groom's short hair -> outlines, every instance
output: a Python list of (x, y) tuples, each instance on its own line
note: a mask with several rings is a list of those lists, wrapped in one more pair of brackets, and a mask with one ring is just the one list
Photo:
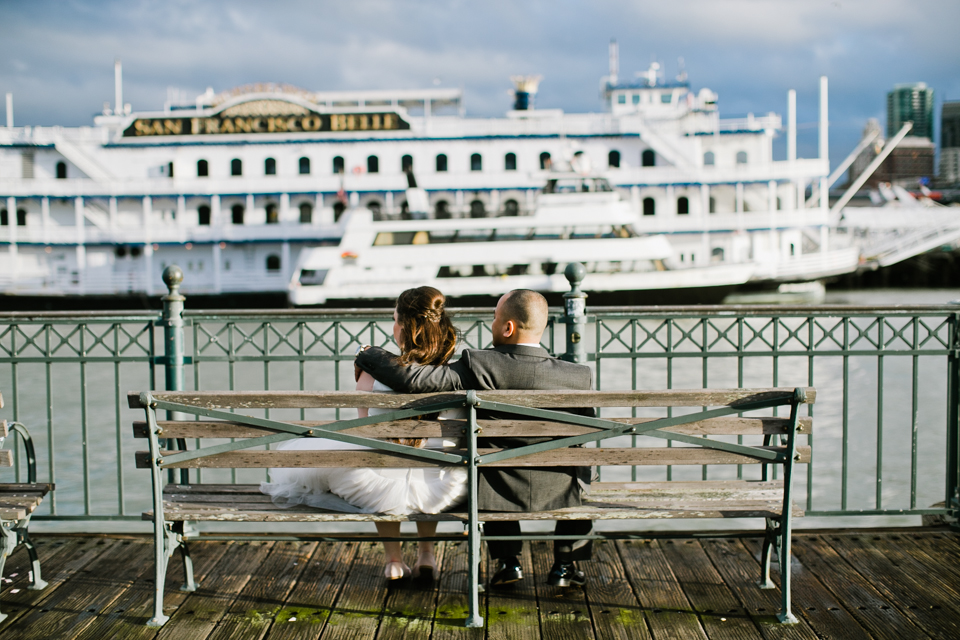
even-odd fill
[(516, 289), (507, 293), (502, 304), (502, 310), (505, 320), (513, 320), (521, 332), (537, 332), (541, 335), (546, 328), (548, 317), (548, 305), (544, 296), (537, 292), (525, 289)]

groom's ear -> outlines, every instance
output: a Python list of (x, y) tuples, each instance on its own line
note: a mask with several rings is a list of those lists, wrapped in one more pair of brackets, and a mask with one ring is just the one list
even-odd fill
[(516, 333), (517, 326), (514, 320), (507, 320), (503, 325), (503, 337), (508, 338), (512, 336)]

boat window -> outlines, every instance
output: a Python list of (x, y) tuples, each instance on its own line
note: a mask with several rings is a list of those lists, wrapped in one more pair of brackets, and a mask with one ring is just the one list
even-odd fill
[(58, 162), (56, 166), (56, 179), (67, 179), (67, 168), (66, 163), (62, 162)]
[(401, 159), (401, 171), (405, 173), (413, 171), (413, 159), (411, 155), (404, 155)]
[(440, 230), (438, 231), (433, 231), (429, 232), (429, 243), (434, 244), (455, 242), (457, 237), (458, 232), (455, 230)]
[(470, 218), (482, 218), (486, 217), (486, 212), (484, 203), (480, 200), (473, 200), (470, 204)]
[(236, 225), (242, 225), (244, 222), (244, 208), (241, 204), (237, 204), (232, 206), (231, 210), (232, 214), (232, 223)]
[(431, 238), (430, 234), (426, 231), (419, 231), (414, 234), (410, 244), (417, 245), (425, 245), (431, 243)]
[(343, 174), (345, 169), (345, 163), (343, 157), (339, 156), (335, 156), (332, 161), (333, 174)]
[(620, 152), (617, 150), (611, 150), (608, 154), (608, 167), (613, 168), (620, 168)]
[(0, 209), (0, 226), (8, 226), (9, 222), (8, 217), (8, 209)]
[(435, 217), (438, 219), (448, 219), (452, 217), (449, 210), (449, 203), (445, 200), (438, 200), (435, 205)]
[(721, 247), (716, 247), (711, 250), (711, 262), (722, 262), (724, 259), (724, 249)]
[(375, 220), (381, 219), (382, 210), (382, 206), (380, 202), (376, 200), (370, 200), (366, 205), (371, 212)]
[(709, 199), (709, 213), (714, 214), (712, 213), (716, 213), (716, 198), (711, 196)]
[(459, 231), (454, 241), (457, 242), (482, 242), (491, 240), (494, 235), (494, 229), (464, 229)]
[(436, 157), (436, 172), (447, 172), (447, 156), (444, 154), (438, 154)]
[(552, 165), (551, 156), (549, 152), (542, 152), (539, 157), (540, 163), (540, 168), (543, 170), (549, 170)]
[(277, 224), (279, 221), (279, 217), (277, 204), (272, 203), (267, 204), (265, 209), (266, 213), (266, 224)]
[(276, 175), (276, 162), (274, 158), (266, 158), (264, 165), (264, 171), (265, 175)]
[(197, 163), (197, 177), (207, 177), (209, 174), (208, 161), (204, 159), (200, 159)]
[(471, 171), (482, 171), (482, 156), (478, 153), (473, 153), (470, 158), (470, 167)]
[(505, 171), (515, 171), (517, 167), (516, 158), (516, 154), (511, 152), (505, 155)]
[(266, 270), (269, 272), (275, 272), (281, 270), (281, 261), (280, 257), (274, 254), (272, 254), (266, 257)]
[(131, 257), (136, 258), (140, 256), (142, 251), (142, 250), (140, 246), (132, 246), (130, 249), (130, 253)]
[(123, 245), (118, 245), (115, 249), (115, 253), (116, 257), (121, 258), (125, 257), (127, 253), (126, 247)]
[(497, 230), (494, 239), (497, 241), (516, 241), (527, 240), (533, 231), (529, 229), (517, 228), (515, 229), (503, 229)]
[(711, 166), (715, 165), (715, 155), (713, 151), (709, 151), (704, 153), (703, 160), (703, 164), (706, 166)]
[(624, 94), (620, 94), (617, 96), (617, 100), (618, 104), (626, 104), (626, 95)]
[(312, 223), (313, 207), (311, 203), (304, 202), (299, 205), (300, 215), (300, 223), (304, 224), (308, 224)]
[(572, 239), (583, 239), (598, 238), (603, 235), (604, 229), (599, 226), (579, 226), (574, 228), (569, 237)]
[(747, 152), (743, 151), (739, 151), (736, 155), (736, 164), (747, 164), (748, 160)]
[(666, 104), (668, 104), (672, 102), (672, 94), (670, 93), (662, 93), (660, 97), (661, 103)]
[(504, 204), (504, 216), (519, 216), (519, 204), (516, 200), (512, 199), (507, 199)]
[(655, 203), (654, 198), (648, 197), (643, 199), (643, 216), (651, 216), (655, 215)]
[(202, 226), (209, 226), (211, 223), (211, 210), (209, 206), (205, 205), (200, 205), (197, 210), (198, 212), (198, 224)]
[(300, 274), (299, 282), (303, 285), (322, 285), (327, 275), (328, 270), (313, 270), (303, 269)]
[(636, 93), (632, 94), (632, 103), (637, 106), (640, 102), (640, 95), (639, 93)]
[(310, 175), (310, 159), (306, 157), (300, 157), (298, 163), (299, 174), (304, 175)]
[(405, 245), (414, 244), (414, 237), (419, 233), (423, 233), (423, 241), (418, 244), (426, 244), (427, 238), (425, 232), (381, 232), (376, 235), (373, 245), (378, 246)]
[(242, 176), (242, 161), (239, 159), (232, 159), (231, 162), (231, 176)]
[(650, 167), (655, 166), (656, 162), (656, 157), (655, 152), (651, 149), (647, 149), (642, 152), (641, 161), (641, 165), (644, 167)]
[(778, 210), (782, 210), (782, 201), (779, 195), (776, 199), (776, 209)]
[(367, 158), (367, 169), (368, 173), (378, 173), (379, 169), (379, 161), (377, 156), (372, 155)]
[(567, 231), (562, 227), (539, 227), (535, 230), (534, 237), (536, 239), (561, 239), (565, 237)]
[(333, 204), (334, 221), (337, 222), (341, 217), (347, 208), (343, 202), (339, 200)]
[(685, 214), (689, 214), (689, 199), (685, 196), (680, 196), (677, 201), (677, 213), (682, 215)]

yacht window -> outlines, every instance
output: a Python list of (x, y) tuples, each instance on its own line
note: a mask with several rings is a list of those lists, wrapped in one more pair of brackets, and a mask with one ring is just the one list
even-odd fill
[(519, 216), (519, 204), (516, 200), (512, 199), (507, 199), (504, 204), (504, 216)]
[(619, 94), (617, 97), (618, 104), (626, 104), (626, 95), (624, 94)]
[(198, 224), (202, 226), (209, 226), (211, 223), (211, 210), (209, 206), (205, 205), (200, 205), (197, 210), (198, 212)]
[(643, 216), (651, 216), (655, 215), (655, 203), (654, 198), (648, 197), (643, 199)]
[(207, 177), (209, 174), (208, 161), (204, 159), (200, 159), (197, 163), (197, 177)]
[(272, 254), (266, 257), (266, 270), (269, 272), (273, 272), (280, 271), (281, 267), (281, 261), (280, 257), (274, 254)]
[(242, 176), (242, 161), (239, 159), (232, 159), (231, 162), (231, 176)]
[(724, 249), (721, 247), (716, 247), (711, 250), (711, 262), (722, 262), (724, 259)]
[(714, 214), (712, 213), (716, 213), (716, 198), (711, 196), (709, 199), (709, 213)]
[(475, 200), (470, 203), (470, 218), (483, 218), (487, 217), (484, 203), (480, 200)]
[(643, 151), (641, 159), (641, 163), (643, 167), (650, 167), (655, 166), (656, 162), (656, 157), (655, 153), (652, 149), (648, 149)]
[(62, 162), (58, 162), (56, 166), (56, 179), (67, 179), (67, 168), (66, 163)]
[(382, 210), (382, 206), (380, 202), (376, 200), (370, 200), (366, 205), (371, 212), (375, 220), (381, 219)]
[(685, 196), (680, 196), (677, 201), (677, 213), (682, 215), (685, 214), (689, 214), (689, 199)]
[(127, 252), (125, 246), (123, 245), (118, 245), (115, 250), (115, 253), (116, 257), (121, 258), (125, 257)]
[(423, 245), (431, 243), (431, 238), (430, 234), (426, 231), (419, 231), (414, 234), (410, 244), (417, 245)]
[(8, 217), (8, 209), (0, 209), (0, 226), (8, 226), (9, 222)]
[(339, 220), (347, 208), (343, 202), (339, 200), (333, 204), (334, 220), (335, 222), (339, 221)]
[(139, 246), (134, 246), (130, 248), (130, 253), (131, 257), (136, 258), (140, 256), (142, 251), (141, 247)]
[(236, 225), (240, 225), (244, 224), (244, 208), (241, 204), (237, 204), (232, 206), (231, 210), (232, 214), (232, 223)]
[(377, 156), (372, 155), (367, 158), (367, 173), (378, 173), (379, 169), (379, 161)]
[(322, 270), (302, 269), (299, 280), (302, 285), (316, 285), (318, 286), (323, 284), (328, 272), (326, 269)]
[(438, 200), (435, 205), (435, 217), (438, 219), (449, 219), (451, 216), (449, 209), (449, 203), (445, 200)]
[(264, 171), (265, 175), (276, 175), (276, 162), (274, 158), (266, 158), (264, 165)]
[[(375, 238), (374, 242), (374, 246), (407, 245), (414, 244), (414, 238), (419, 233), (424, 233), (423, 239), (426, 240), (427, 237), (425, 232), (379, 232)], [(422, 242), (419, 244), (424, 244), (427, 242)]]
[(26, 226), (27, 212), (23, 209), (17, 209), (16, 213), (17, 221), (17, 226)]
[(736, 155), (736, 164), (747, 164), (748, 158), (746, 151), (739, 151)]
[(640, 102), (640, 94), (638, 93), (634, 93), (636, 94), (632, 94), (632, 103), (637, 106)]
[(703, 160), (703, 164), (706, 166), (711, 166), (715, 165), (715, 155), (713, 151), (709, 151), (704, 153)]
[(266, 224), (277, 224), (279, 221), (278, 209), (277, 205), (273, 203), (266, 204)]
[(412, 156), (408, 155), (404, 155), (401, 159), (401, 171), (405, 173), (413, 171), (413, 160)]
[(300, 157), (298, 163), (299, 174), (304, 175), (310, 175), (310, 159), (306, 157)]
[(429, 232), (429, 243), (434, 244), (455, 242), (458, 232), (455, 230), (443, 230), (439, 231), (433, 231)]
[(436, 157), (436, 172), (447, 172), (447, 156), (444, 154), (438, 154)]
[(473, 153), (470, 158), (470, 171), (482, 171), (482, 156), (478, 153)]
[(660, 97), (661, 103), (666, 104), (668, 104), (672, 102), (672, 94), (670, 93), (662, 93)]
[(464, 229), (459, 231), (454, 242), (482, 242), (491, 240), (494, 235), (494, 230), (490, 229)]
[(542, 152), (539, 157), (540, 161), (540, 166), (541, 170), (548, 170), (552, 167), (551, 156), (549, 152)]
[(312, 204), (304, 202), (299, 205), (300, 215), (300, 223), (304, 224), (308, 224), (312, 223), (312, 218), (313, 208)]
[(345, 169), (345, 163), (343, 157), (335, 156), (332, 161), (332, 168), (334, 174), (343, 174)]
[(782, 210), (782, 201), (779, 195), (776, 199), (776, 209), (778, 210)]
[(611, 150), (608, 154), (608, 168), (620, 168), (620, 152), (617, 150)]
[(505, 171), (515, 171), (517, 167), (516, 158), (516, 154), (511, 152), (505, 155)]

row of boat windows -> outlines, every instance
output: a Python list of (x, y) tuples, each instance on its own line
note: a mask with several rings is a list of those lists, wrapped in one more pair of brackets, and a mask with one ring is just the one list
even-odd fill
[[(26, 210), (22, 209), (16, 209), (16, 226), (26, 226), (27, 216)], [(0, 226), (8, 226), (10, 223), (8, 211), (7, 209), (0, 209)]]
[(397, 232), (381, 232), (375, 237), (374, 246), (393, 246), (508, 241), (585, 239), (614, 238), (630, 238), (638, 235), (630, 225), (617, 226), (605, 225), (595, 225), (582, 227), (545, 227), (534, 229), (481, 229)]
[[(244, 206), (240, 204), (235, 204), (230, 208), (231, 216), (231, 222), (235, 225), (243, 225), (245, 217), (246, 210)], [(198, 224), (202, 226), (208, 226), (211, 224), (212, 212), (210, 206), (206, 205), (201, 205), (197, 208), (198, 216)], [(313, 205), (307, 202), (299, 204), (300, 218), (300, 223), (308, 224), (312, 223), (313, 217)], [(277, 205), (273, 203), (268, 203), (265, 208), (266, 218), (266, 224), (275, 224), (279, 223), (279, 210)]]

